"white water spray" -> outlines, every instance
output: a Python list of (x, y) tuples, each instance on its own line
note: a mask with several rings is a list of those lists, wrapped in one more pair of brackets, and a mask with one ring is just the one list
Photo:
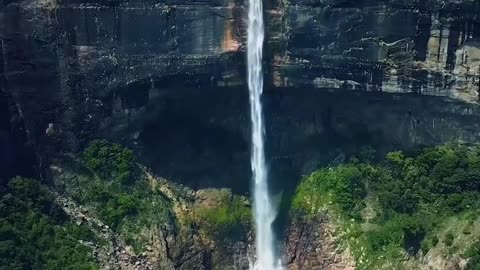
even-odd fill
[(272, 203), (268, 188), (267, 177), (267, 171), (264, 148), (264, 129), (261, 99), (263, 88), (262, 58), (264, 37), (264, 29), (262, 0), (250, 0), (249, 4), (248, 23), (247, 61), (248, 67), (248, 80), (252, 129), (252, 151), (251, 162), (254, 184), (254, 214), (256, 226), (256, 249), (257, 261), (249, 266), (251, 270), (278, 270), (282, 269), (280, 261), (276, 256), (274, 247), (275, 243), (274, 234), (272, 226), (277, 214), (277, 212)]

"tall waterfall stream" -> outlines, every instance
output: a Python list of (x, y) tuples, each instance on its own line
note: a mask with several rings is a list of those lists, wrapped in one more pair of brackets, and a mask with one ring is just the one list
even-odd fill
[(250, 0), (248, 16), (248, 37), (247, 48), (248, 80), (251, 119), (252, 125), (252, 148), (251, 163), (253, 175), (254, 201), (254, 215), (256, 227), (256, 262), (250, 264), (250, 269), (255, 270), (278, 270), (282, 269), (280, 260), (276, 255), (274, 234), (272, 226), (277, 214), (277, 211), (272, 203), (268, 187), (268, 174), (265, 157), (264, 144), (264, 127), (261, 97), (263, 90), (262, 55), (263, 51), (264, 33), (263, 10), (262, 0)]

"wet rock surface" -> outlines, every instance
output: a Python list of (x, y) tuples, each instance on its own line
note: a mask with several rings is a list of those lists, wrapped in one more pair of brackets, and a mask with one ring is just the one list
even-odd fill
[(355, 270), (355, 264), (352, 256), (347, 252), (339, 248), (337, 239), (335, 233), (335, 229), (329, 221), (326, 215), (319, 215), (316, 217), (306, 217), (298, 216), (292, 220), (287, 232), (285, 242), (285, 256), (284, 260), (290, 270), (311, 269), (316, 269), (321, 270), (325, 269), (332, 270)]

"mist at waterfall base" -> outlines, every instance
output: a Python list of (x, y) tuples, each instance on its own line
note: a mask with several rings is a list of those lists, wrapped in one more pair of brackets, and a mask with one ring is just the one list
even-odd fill
[(250, 105), (250, 110), (252, 126), (252, 150), (251, 163), (253, 176), (254, 200), (254, 215), (256, 227), (256, 263), (250, 263), (250, 269), (255, 270), (276, 270), (282, 269), (280, 259), (276, 257), (274, 233), (272, 226), (278, 212), (273, 205), (269, 192), (267, 180), (268, 175), (265, 157), (264, 142), (264, 131), (263, 114), (261, 100), (263, 89), (262, 56), (263, 50), (264, 34), (263, 11), (262, 0), (250, 0), (249, 4), (248, 21), (248, 32), (247, 47), (248, 81)]

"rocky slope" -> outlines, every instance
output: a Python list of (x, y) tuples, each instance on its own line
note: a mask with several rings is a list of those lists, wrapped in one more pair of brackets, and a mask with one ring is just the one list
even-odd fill
[[(135, 230), (139, 232), (134, 237), (143, 251), (136, 251), (126, 230), (108, 226), (99, 216), (100, 208), (110, 207), (107, 202), (96, 207), (90, 203), (82, 205), (74, 199), (84, 192), (88, 192), (88, 188), (75, 186), (86, 180), (92, 185), (95, 181), (82, 165), (68, 157), (64, 157), (63, 161), (58, 160), (51, 167), (55, 181), (54, 186), (63, 193), (53, 192), (57, 202), (76, 225), (86, 225), (97, 237), (98, 241), (82, 241), (83, 244), (90, 248), (96, 261), (102, 269), (134, 270), (169, 269), (189, 270), (193, 269), (204, 270), (249, 270), (249, 258), (253, 258), (254, 250), (251, 225), (249, 219), (244, 231), (229, 230), (224, 234), (221, 227), (200, 212), (213, 210), (216, 215), (221, 213), (214, 210), (224, 207), (225, 202), (220, 199), (224, 194), (230, 194), (228, 190), (204, 189), (194, 191), (156, 176), (144, 168), (144, 175), (150, 184), (150, 189), (158, 190), (149, 196), (159, 196), (167, 198), (171, 203), (174, 222), (164, 223), (152, 216), (146, 221), (140, 222)], [(337, 244), (334, 225), (322, 214), (313, 220), (298, 216), (293, 216), (282, 241), (285, 265), (291, 270), (304, 269), (312, 269), (349, 270), (354, 269), (354, 261), (348, 251), (342, 250)], [(139, 209), (140, 213), (134, 218), (141, 219), (143, 209)], [(244, 203), (249, 207), (250, 203), (244, 198)], [(234, 223), (225, 226), (236, 226)], [(125, 225), (128, 217), (124, 218)]]

